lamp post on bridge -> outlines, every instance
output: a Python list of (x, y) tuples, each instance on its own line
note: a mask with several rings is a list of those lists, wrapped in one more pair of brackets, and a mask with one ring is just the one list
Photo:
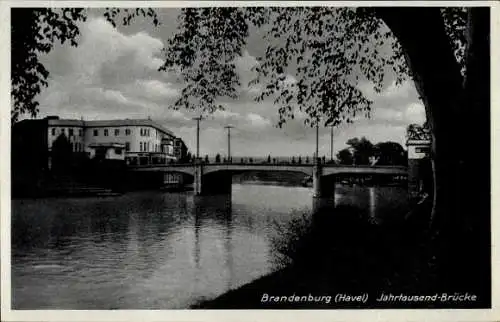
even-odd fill
[(317, 120), (316, 125), (316, 147), (314, 160), (314, 164), (318, 164), (319, 162), (319, 120)]
[(200, 145), (199, 143), (200, 125), (200, 121), (204, 118), (200, 115), (199, 117), (196, 117), (192, 119), (197, 121), (196, 144), (196, 158), (198, 161), (199, 157), (199, 149)]
[(316, 198), (320, 198), (322, 193), (320, 180), (322, 173), (322, 167), (320, 163), (319, 154), (319, 117), (316, 121), (316, 149), (314, 158), (313, 163), (313, 197)]
[(230, 140), (230, 136), (231, 132), (230, 131), (232, 127), (233, 129), (233, 126), (229, 125), (224, 127), (227, 129), (228, 141), (228, 158), (227, 160), (230, 164), (231, 162), (231, 157)]
[(202, 191), (202, 178), (201, 180), (202, 174), (202, 168), (203, 166), (199, 156), (199, 149), (200, 145), (199, 141), (200, 127), (200, 122), (203, 118), (201, 114), (199, 117), (196, 117), (192, 119), (197, 121), (196, 148), (196, 158), (194, 164), (194, 187), (193, 185), (194, 191), (194, 195), (197, 196), (201, 195)]
[(331, 131), (330, 135), (331, 143), (330, 149), (331, 147), (331, 161), (333, 164), (333, 130), (334, 126), (332, 124), (331, 127)]

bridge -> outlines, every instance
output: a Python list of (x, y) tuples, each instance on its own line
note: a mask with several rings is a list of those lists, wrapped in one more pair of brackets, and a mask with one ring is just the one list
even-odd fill
[(196, 195), (204, 195), (216, 193), (223, 193), (230, 192), (233, 174), (252, 171), (255, 172), (298, 172), (313, 177), (313, 192), (315, 197), (321, 197), (332, 194), (335, 188), (334, 180), (325, 180), (327, 177), (332, 178), (339, 175), (377, 175), (400, 176), (407, 176), (408, 172), (407, 167), (401, 166), (351, 166), (331, 164), (273, 164), (265, 163), (261, 164), (255, 163), (203, 163), (199, 161), (193, 164), (138, 165), (129, 166), (129, 170), (143, 172), (180, 173), (194, 177), (194, 191)]

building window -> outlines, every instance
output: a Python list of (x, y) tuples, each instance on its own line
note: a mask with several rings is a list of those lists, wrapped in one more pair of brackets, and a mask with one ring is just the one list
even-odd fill
[(140, 152), (144, 151), (143, 150), (143, 144), (144, 143), (140, 142)]
[(115, 154), (117, 155), (121, 155), (122, 153), (122, 148), (115, 148)]
[(108, 134), (108, 129), (104, 129), (104, 136), (108, 136), (109, 132)]
[(61, 128), (61, 133), (64, 134), (65, 134), (65, 128)]
[(74, 131), (71, 127), (68, 131), (68, 133), (70, 137), (74, 135)]
[(114, 134), (115, 136), (119, 136), (120, 129), (119, 131), (119, 129), (115, 129)]
[(130, 129), (126, 129), (125, 132), (126, 135), (130, 135), (131, 134), (131, 130)]
[(95, 129), (93, 131), (93, 136), (98, 136), (99, 134), (98, 135), (98, 131), (99, 130)]
[(81, 129), (79, 129), (79, 136), (82, 137), (83, 135), (83, 130)]
[(52, 128), (51, 131), (52, 136), (55, 136), (56, 134), (56, 129), (54, 128)]
[(147, 129), (147, 136), (150, 137), (150, 129)]
[(416, 147), (415, 150), (416, 153), (428, 153), (430, 152), (430, 148), (428, 147)]
[(125, 145), (125, 149), (126, 151), (130, 151), (130, 142), (126, 142)]

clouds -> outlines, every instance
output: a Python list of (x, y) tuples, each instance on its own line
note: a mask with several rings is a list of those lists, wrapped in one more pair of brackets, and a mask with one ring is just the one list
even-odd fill
[(148, 116), (163, 117), (167, 115), (179, 120), (179, 115), (170, 114), (163, 111), (165, 107), (179, 94), (178, 87), (168, 81), (168, 74), (157, 72), (158, 67), (164, 62), (158, 57), (164, 45), (162, 40), (152, 37), (143, 31), (128, 35), (121, 33), (102, 18), (94, 17), (89, 17), (88, 21), (80, 25), (81, 35), (79, 46), (75, 48), (69, 47), (58, 47), (44, 58), (44, 62), (51, 74), (48, 87), (40, 96), (42, 114), (58, 114), (62, 116), (80, 114), (78, 118), (83, 117), (97, 117), (102, 113), (102, 118), (107, 117), (119, 118), (124, 117), (137, 117), (144, 118)]
[[(144, 118), (150, 117), (164, 125), (184, 139), (192, 152), (195, 148), (196, 124), (191, 118), (198, 115), (198, 111), (168, 109), (180, 93), (182, 85), (175, 75), (157, 71), (162, 62), (161, 51), (175, 26), (170, 20), (165, 23), (160, 31), (153, 29), (150, 25), (138, 22), (140, 27), (114, 28), (102, 18), (90, 16), (87, 22), (81, 24), (81, 35), (78, 47), (58, 46), (42, 60), (51, 74), (48, 88), (39, 96), (41, 116), (58, 115), (64, 118), (89, 119)], [(296, 111), (294, 120), (289, 120), (281, 129), (274, 127), (278, 120), (278, 107), (272, 104), (272, 98), (256, 103), (252, 99), (261, 92), (261, 85), (247, 86), (256, 75), (252, 68), (258, 64), (256, 56), (265, 49), (266, 43), (253, 42), (234, 63), (241, 78), (240, 99), (231, 102), (225, 101), (220, 103), (227, 109), (212, 114), (201, 122), (201, 155), (218, 153), (225, 154), (227, 147), (227, 133), (223, 126), (233, 125), (231, 148), (235, 156), (298, 155), (311, 155), (315, 147), (315, 129), (304, 126), (305, 113)], [(372, 119), (360, 118), (354, 125), (341, 125), (334, 133), (334, 150), (338, 151), (345, 146), (345, 142), (350, 138), (364, 135), (373, 142), (388, 140), (404, 143), (405, 127), (411, 123), (423, 123), (425, 116), (424, 110), (411, 81), (398, 86), (389, 83), (380, 94), (375, 93), (368, 82), (360, 83), (360, 88), (367, 97), (373, 101)], [(329, 155), (330, 141), (330, 128), (320, 128), (320, 154)], [(286, 74), (283, 86), (288, 86), (298, 81), (292, 74)], [(167, 9), (159, 9), (160, 15), (171, 17)]]
[(260, 128), (268, 126), (272, 125), (271, 124), (270, 120), (267, 119), (258, 114), (253, 113), (249, 113), (248, 115), (247, 113), (246, 119), (250, 122), (252, 126)]
[(136, 95), (141, 95), (155, 99), (172, 99), (178, 97), (179, 93), (180, 93), (179, 89), (174, 86), (170, 83), (161, 81), (154, 79), (150, 79), (148, 80), (136, 80), (132, 89), (131, 90), (137, 89), (135, 90), (137, 91)]

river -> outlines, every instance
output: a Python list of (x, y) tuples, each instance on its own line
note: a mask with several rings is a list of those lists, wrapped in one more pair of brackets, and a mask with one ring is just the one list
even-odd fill
[[(12, 309), (183, 309), (202, 300), (210, 299), (281, 268), (272, 241), (280, 236), (279, 232), (292, 218), (312, 213), (312, 192), (310, 188), (252, 184), (232, 184), (232, 196), (194, 197), (191, 192), (171, 193), (156, 191), (131, 192), (117, 197), (23, 199), (12, 200)], [(406, 202), (406, 189), (394, 187), (371, 188), (363, 187), (339, 187), (335, 194), (335, 204), (350, 204), (366, 209), (366, 219), (378, 223), (389, 219), (383, 209), (390, 204)]]

